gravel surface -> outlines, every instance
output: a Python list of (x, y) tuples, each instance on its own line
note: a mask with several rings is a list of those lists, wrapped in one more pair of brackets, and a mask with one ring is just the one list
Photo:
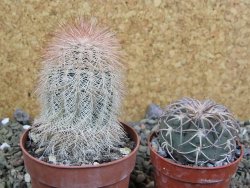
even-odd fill
[[(150, 133), (158, 129), (157, 124), (157, 120), (161, 113), (160, 107), (154, 104), (150, 104), (148, 108), (145, 115), (145, 119), (138, 122), (132, 122), (128, 123), (137, 131), (141, 138), (140, 148), (137, 155), (137, 159), (135, 168), (131, 175), (130, 188), (154, 188), (153, 172), (153, 168), (150, 162), (149, 150), (147, 147), (147, 138)], [(240, 141), (244, 146), (244, 157), (239, 166), (237, 173), (232, 177), (230, 188), (250, 188), (250, 120), (240, 122), (241, 130), (239, 134)], [(163, 153), (164, 156), (164, 150)]]
[[(30, 178), (24, 167), (21, 150), (18, 144), (20, 136), (29, 126), (29, 122), (32, 122), (28, 114), (18, 109), (14, 114), (13, 118), (9, 120), (8, 118), (0, 118), (0, 188), (22, 188), (31, 187)], [(157, 118), (161, 115), (161, 110), (159, 106), (153, 104), (148, 107), (145, 117), (147, 118), (140, 121), (128, 123), (137, 131), (141, 138), (141, 141), (139, 149), (135, 168), (131, 175), (130, 188), (154, 188), (153, 172), (153, 168), (150, 162), (149, 150), (147, 146), (147, 138), (149, 134), (157, 129)], [(241, 141), (245, 147), (244, 157), (240, 164), (237, 172), (231, 182), (231, 188), (246, 188), (250, 187), (250, 120), (248, 121), (240, 122), (241, 128), (239, 136)]]
[(27, 129), (30, 119), (28, 115), (24, 112), (18, 109), (14, 114), (14, 119), (7, 121), (7, 118), (0, 119), (0, 157), (0, 188), (22, 188), (31, 187), (29, 174), (25, 170), (23, 161), (22, 154), (19, 144), (20, 135)]

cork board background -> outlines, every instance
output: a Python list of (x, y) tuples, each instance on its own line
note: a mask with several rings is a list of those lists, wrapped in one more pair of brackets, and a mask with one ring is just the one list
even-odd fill
[(250, 0), (191, 0), (187, 1), (169, 0), (127, 0), (120, 1), (102, 0), (66, 0), (62, 1), (56, 0), (0, 0), (0, 117), (11, 116), (15, 108), (21, 108), (34, 116), (40, 111), (34, 94), (39, 68), (39, 58), (46, 41), (50, 37), (50, 33), (55, 29), (59, 21), (65, 21), (72, 17), (83, 16), (93, 16), (105, 23), (116, 32), (123, 48), (127, 55), (125, 59), (128, 66), (126, 79), (127, 87), (127, 94), (124, 102), (122, 120), (134, 121), (143, 117), (147, 105), (153, 102), (164, 106), (175, 100), (185, 96), (201, 99), (210, 98), (229, 107), (239, 119), (250, 119)]

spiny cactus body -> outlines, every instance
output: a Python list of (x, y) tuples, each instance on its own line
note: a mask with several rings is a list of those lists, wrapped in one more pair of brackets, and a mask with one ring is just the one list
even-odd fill
[(226, 161), (228, 162), (232, 160), (236, 147), (236, 139), (238, 127), (238, 123), (224, 106), (216, 104), (216, 103), (210, 100), (200, 101), (188, 98), (184, 98), (175, 102), (168, 106), (159, 121), (159, 141), (162, 147), (167, 150), (168, 154), (175, 160), (187, 164), (203, 165), (207, 163), (215, 163), (221, 161)]
[(122, 66), (120, 62), (120, 47), (114, 35), (106, 28), (102, 28), (94, 22), (86, 22), (86, 20), (78, 20), (70, 25), (63, 25), (60, 31), (55, 33), (54, 41), (49, 45), (44, 58), (43, 67), (41, 72), (39, 85), (37, 91), (41, 106), (41, 112), (39, 117), (35, 120), (34, 125), (30, 132), (30, 137), (41, 147), (45, 147), (45, 151), (44, 155), (54, 155), (58, 161), (69, 162), (67, 161), (76, 162), (91, 163), (103, 157), (110, 157), (112, 154), (111, 150), (115, 150), (121, 142), (121, 139), (126, 136), (117, 119), (120, 108), (123, 88), (122, 79)]

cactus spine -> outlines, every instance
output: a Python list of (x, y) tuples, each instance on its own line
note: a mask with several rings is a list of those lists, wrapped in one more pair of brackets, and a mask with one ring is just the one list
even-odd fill
[(201, 101), (189, 98), (184, 98), (169, 105), (162, 116), (159, 121), (159, 142), (161, 145), (174, 160), (187, 164), (193, 164), (201, 166), (207, 163), (215, 163), (221, 161), (232, 161), (236, 147), (236, 139), (238, 127), (238, 124), (229, 111), (224, 106), (217, 104), (213, 101), (209, 100)]
[(75, 163), (74, 162), (92, 163), (104, 156), (108, 157), (112, 155), (111, 151), (117, 149), (118, 145), (121, 144), (121, 139), (126, 136), (117, 119), (120, 109), (123, 90), (122, 75), (123, 70), (120, 58), (121, 54), (119, 44), (113, 33), (106, 28), (102, 28), (94, 21), (89, 22), (79, 19), (68, 25), (62, 25), (59, 31), (55, 33), (54, 39), (47, 49), (44, 59), (37, 92), (40, 100), (41, 108), (40, 116), (34, 121), (34, 125), (30, 132), (30, 136), (36, 143), (40, 147), (46, 147), (44, 155), (54, 155), (58, 161)]

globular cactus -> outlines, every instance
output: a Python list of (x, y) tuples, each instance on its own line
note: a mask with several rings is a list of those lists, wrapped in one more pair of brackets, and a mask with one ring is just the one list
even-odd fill
[(239, 126), (237, 122), (227, 108), (214, 102), (215, 101), (207, 100), (201, 101), (189, 98), (184, 98), (167, 106), (164, 113), (159, 120), (159, 133), (158, 139), (160, 144), (167, 152), (173, 160), (178, 161), (184, 164), (192, 164), (202, 166), (208, 163), (214, 164), (217, 162), (228, 162), (233, 160), (234, 154), (236, 147), (236, 139)]
[(44, 57), (43, 66), (37, 91), (41, 106), (41, 112), (39, 117), (34, 121), (34, 125), (30, 132), (30, 138), (40, 147), (45, 147), (44, 155), (54, 155), (58, 161), (69, 162), (81, 162), (89, 164), (104, 157), (110, 157), (112, 154), (112, 150), (116, 150), (126, 135), (117, 118), (119, 114), (123, 90), (122, 75), (123, 71), (123, 67), (121, 63), (121, 53), (119, 44), (114, 35), (109, 29), (103, 28), (93, 20), (89, 22), (83, 19), (79, 19), (68, 25), (62, 25), (59, 31), (55, 33), (53, 41), (49, 46)]

